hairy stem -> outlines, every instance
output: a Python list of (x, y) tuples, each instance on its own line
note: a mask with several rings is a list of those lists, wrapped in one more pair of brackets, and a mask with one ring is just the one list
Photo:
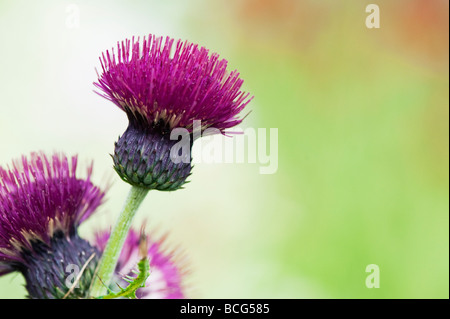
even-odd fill
[(130, 229), (132, 220), (137, 210), (149, 191), (148, 190), (137, 186), (132, 186), (129, 193), (122, 210), (114, 227), (111, 233), (99, 264), (97, 275), (91, 289), (91, 296), (96, 297), (100, 296), (106, 293), (106, 288), (110, 283), (113, 276), (118, 259), (124, 243)]

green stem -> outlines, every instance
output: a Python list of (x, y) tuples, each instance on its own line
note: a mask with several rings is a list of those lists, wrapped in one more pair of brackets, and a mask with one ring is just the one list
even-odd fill
[(113, 276), (118, 259), (124, 243), (130, 229), (132, 220), (137, 210), (149, 191), (148, 190), (140, 187), (132, 186), (123, 208), (111, 233), (101, 259), (96, 277), (91, 290), (91, 295), (94, 297), (98, 297), (106, 293), (106, 288), (110, 283)]

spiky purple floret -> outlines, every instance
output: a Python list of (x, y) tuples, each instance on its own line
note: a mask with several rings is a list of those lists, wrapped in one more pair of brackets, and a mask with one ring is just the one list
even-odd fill
[(117, 53), (106, 51), (100, 59), (103, 72), (94, 85), (102, 91), (100, 95), (113, 102), (128, 114), (128, 118), (143, 116), (149, 125), (157, 123), (161, 120), (171, 128), (182, 127), (192, 130), (193, 120), (201, 120), (202, 128), (213, 127), (222, 131), (238, 124), (243, 120), (238, 118), (239, 114), (252, 98), (240, 89), (243, 83), (237, 71), (227, 72), (227, 60), (219, 59), (219, 55), (215, 53), (210, 54), (208, 49), (189, 42), (176, 41), (169, 37), (164, 38), (150, 35), (141, 42), (128, 39), (117, 44)]
[(76, 178), (77, 156), (73, 156), (70, 161), (64, 154), (54, 154), (51, 158), (42, 153), (32, 153), (29, 159), (24, 156), (19, 161), (14, 161), (11, 169), (0, 168), (0, 275), (16, 270), (14, 265), (27, 263), (22, 256), (33, 251), (33, 245), (39, 241), (51, 247), (51, 239), (56, 232), (61, 233), (69, 238), (75, 235), (79, 224), (91, 215), (102, 202), (104, 197), (105, 193), (91, 183), (92, 165), (87, 170), (87, 177), (82, 179)]
[[(163, 248), (164, 244), (164, 240), (155, 241), (147, 236), (148, 257), (150, 265), (150, 275), (146, 282), (145, 288), (141, 288), (136, 291), (136, 295), (138, 299), (180, 299), (185, 298), (185, 289), (183, 283), (186, 272), (180, 264), (180, 261), (176, 259), (173, 252), (168, 252)], [(135, 269), (137, 264), (140, 259), (140, 237), (139, 233), (131, 229), (127, 237), (119, 258), (116, 268), (115, 280), (113, 281), (122, 287), (126, 287), (127, 283), (121, 279), (125, 275), (130, 275), (132, 270)], [(109, 235), (108, 231), (96, 235), (94, 244), (101, 252), (105, 248)], [(117, 286), (111, 286), (113, 290)]]

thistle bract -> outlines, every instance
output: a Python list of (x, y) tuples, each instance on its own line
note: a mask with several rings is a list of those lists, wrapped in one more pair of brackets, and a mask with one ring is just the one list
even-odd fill
[(186, 179), (191, 173), (190, 152), (192, 145), (191, 141), (188, 147), (189, 153), (189, 157), (187, 162), (176, 162), (171, 155), (171, 150), (178, 141), (169, 139), (169, 134), (165, 129), (162, 123), (158, 123), (150, 126), (142, 125), (137, 119), (131, 118), (128, 128), (115, 144), (115, 148), (113, 158), (114, 164), (114, 168), (121, 178), (130, 184), (145, 188), (170, 191), (178, 189), (185, 183)]

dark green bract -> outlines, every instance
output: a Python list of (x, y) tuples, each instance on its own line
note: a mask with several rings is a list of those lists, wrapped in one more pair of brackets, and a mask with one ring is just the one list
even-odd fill
[(24, 275), (26, 282), (25, 286), (28, 292), (28, 297), (32, 299), (83, 299), (89, 297), (89, 288), (94, 277), (95, 269), (101, 254), (85, 240), (75, 234), (68, 238), (61, 232), (57, 232), (53, 237), (49, 245), (40, 241), (32, 241), (32, 251), (25, 251), (21, 254), (26, 262), (24, 265), (18, 265), (17, 269)]
[[(149, 128), (137, 127), (131, 123), (127, 129), (115, 144), (115, 148), (113, 158), (115, 170), (124, 181), (134, 186), (141, 187), (147, 189), (154, 189), (164, 191), (171, 191), (179, 189), (185, 183), (187, 178), (191, 173), (190, 153), (188, 163), (181, 162), (177, 163), (171, 159), (171, 148), (179, 141), (170, 139), (170, 134), (158, 128), (151, 127)], [(187, 149), (191, 150), (192, 142)]]

